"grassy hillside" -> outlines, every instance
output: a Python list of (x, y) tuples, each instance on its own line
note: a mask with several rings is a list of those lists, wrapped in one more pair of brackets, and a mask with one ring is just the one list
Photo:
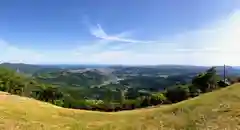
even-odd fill
[(140, 130), (144, 129), (148, 130), (163, 129), (192, 130), (203, 129), (224, 130), (240, 129), (240, 84), (236, 84), (229, 87), (210, 93), (204, 94), (198, 97), (172, 105), (168, 105), (159, 107), (113, 113), (93, 112), (95, 111), (74, 110), (61, 108), (45, 103), (31, 99), (11, 95), (1, 92), (0, 95), (0, 130), (4, 129), (8, 130), (12, 129), (17, 130), (51, 130), (55, 129), (62, 130), (79, 130), (83, 129), (110, 130)]

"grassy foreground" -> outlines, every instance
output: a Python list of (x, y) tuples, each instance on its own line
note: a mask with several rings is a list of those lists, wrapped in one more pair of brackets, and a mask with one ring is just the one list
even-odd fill
[(236, 84), (229, 87), (210, 93), (204, 94), (198, 97), (172, 105), (167, 105), (158, 107), (112, 113), (97, 112), (81, 110), (75, 110), (56, 107), (56, 106), (31, 99), (7, 94), (7, 93), (0, 92), (0, 130), (89, 130), (161, 130), (169, 130), (173, 129), (180, 130), (182, 129), (187, 130), (209, 129), (216, 130), (229, 130), (240, 129), (240, 84)]

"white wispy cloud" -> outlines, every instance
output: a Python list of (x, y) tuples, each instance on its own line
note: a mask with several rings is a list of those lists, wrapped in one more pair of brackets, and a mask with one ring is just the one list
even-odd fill
[[(78, 48), (74, 48), (70, 50), (54, 50), (46, 52), (23, 48), (14, 46), (15, 45), (2, 41), (0, 43), (0, 60), (5, 61), (32, 63), (91, 63), (114, 64), (181, 64), (204, 65), (219, 65), (223, 64), (234, 65), (240, 65), (240, 60), (237, 59), (240, 57), (240, 11), (237, 11), (230, 14), (224, 19), (214, 21), (208, 25), (199, 29), (186, 32), (170, 36), (166, 39), (160, 39), (156, 42), (143, 41), (139, 40), (133, 40), (129, 32), (125, 32), (115, 35), (107, 34), (99, 24), (96, 28), (91, 28), (91, 34), (100, 39), (88, 42), (89, 44), (80, 45)], [(135, 43), (133, 44), (125, 44), (127, 43)], [(143, 43), (141, 44), (134, 44), (136, 43)], [(111, 44), (116, 43), (118, 44)]]
[(115, 35), (108, 35), (103, 29), (100, 24), (97, 24), (97, 26), (94, 26), (90, 27), (90, 30), (91, 34), (97, 38), (98, 38), (111, 41), (125, 42), (130, 43), (151, 43), (155, 41), (146, 41), (131, 39), (125, 38), (129, 32), (123, 32), (119, 34)]
[[(169, 36), (168, 39), (161, 40), (160, 38), (158, 42), (153, 42), (150, 44), (134, 44), (126, 45), (125, 49), (120, 51), (110, 51), (106, 50), (102, 53), (98, 53), (94, 58), (103, 59), (103, 61), (107, 61), (113, 63), (122, 64), (120, 63), (131, 64), (137, 64), (140, 62), (143, 64), (170, 64), (175, 63), (184, 64), (207, 65), (223, 64), (236, 65), (240, 65), (240, 61), (233, 58), (240, 56), (240, 36), (239, 38), (240, 30), (240, 11), (237, 11), (230, 14), (225, 19), (221, 19), (213, 22), (206, 26), (197, 30), (192, 30), (176, 35)], [(98, 30), (100, 32), (96, 37), (102, 33), (104, 38), (108, 36), (103, 30), (100, 25)]]

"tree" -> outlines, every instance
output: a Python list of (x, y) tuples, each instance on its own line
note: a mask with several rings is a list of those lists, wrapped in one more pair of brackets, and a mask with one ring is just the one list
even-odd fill
[(188, 86), (176, 86), (174, 87), (173, 87), (167, 90), (166, 95), (167, 99), (169, 100), (173, 103), (174, 103), (188, 99), (190, 95)]
[(54, 100), (57, 100), (62, 98), (63, 96), (62, 92), (58, 91), (58, 89), (51, 86), (45, 86), (43, 85), (41, 89), (38, 91), (36, 91), (39, 99), (46, 102), (50, 102), (54, 104)]
[(23, 93), (25, 89), (27, 81), (27, 78), (22, 75), (15, 72), (11, 70), (4, 68), (0, 68), (0, 89), (1, 91), (5, 91), (12, 94), (23, 95)]
[(113, 95), (112, 90), (110, 88), (106, 88), (106, 89), (105, 93), (106, 91), (105, 96), (105, 101), (104, 102), (107, 107), (108, 108), (112, 108), (111, 101), (112, 101)]
[(146, 96), (141, 96), (140, 99), (141, 103), (141, 107), (143, 107), (152, 106), (153, 104), (151, 102), (151, 95), (144, 95)]
[(166, 103), (167, 98), (166, 97), (163, 93), (155, 93), (157, 94), (152, 94), (151, 97), (150, 101), (152, 105), (155, 105), (162, 104)]
[(0, 91), (6, 91), (7, 89), (7, 88), (4, 83), (5, 82), (0, 79)]
[(195, 97), (200, 95), (201, 94), (201, 90), (195, 86), (194, 85), (190, 85), (189, 87), (190, 97)]
[(202, 73), (193, 78), (192, 83), (192, 84), (198, 88), (203, 92), (206, 92), (211, 91), (217, 88), (218, 84), (218, 81), (219, 79), (216, 73), (216, 69), (217, 68), (213, 67), (209, 69), (204, 73)]
[(207, 82), (209, 86), (209, 90), (211, 91), (217, 88), (218, 86), (217, 87), (218, 83), (219, 79), (220, 80), (218, 76), (217, 75), (216, 67), (211, 67), (213, 68), (208, 69), (206, 73), (207, 81)]
[(122, 106), (125, 100), (125, 90), (122, 89), (124, 88), (117, 88), (117, 90), (119, 93), (120, 98), (120, 102), (121, 106)]

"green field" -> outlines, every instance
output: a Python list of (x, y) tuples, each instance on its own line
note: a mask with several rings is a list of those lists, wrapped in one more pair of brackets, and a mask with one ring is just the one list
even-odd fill
[(7, 94), (7, 93), (0, 92), (0, 129), (3, 130), (80, 130), (84, 129), (89, 130), (152, 130), (168, 130), (172, 129), (181, 130), (181, 129), (188, 130), (208, 129), (217, 130), (227, 130), (240, 129), (240, 84), (236, 84), (229, 87), (209, 93), (201, 95), (201, 96), (185, 101), (172, 105), (168, 105), (150, 108), (112, 113), (97, 112), (81, 110), (76, 110), (60, 108), (50, 104), (41, 102), (36, 100)]

